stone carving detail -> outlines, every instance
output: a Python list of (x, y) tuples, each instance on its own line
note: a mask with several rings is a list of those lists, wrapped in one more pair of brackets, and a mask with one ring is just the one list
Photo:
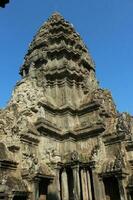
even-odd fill
[(119, 169), (121, 169), (125, 167), (124, 158), (123, 160), (124, 156), (124, 154), (123, 156), (121, 152), (117, 152), (119, 153), (116, 155), (116, 158), (114, 164), (114, 168)]
[(100, 146), (98, 145), (96, 145), (93, 149), (91, 153), (90, 160), (94, 161), (96, 159), (98, 155), (99, 149), (100, 151)]
[(91, 152), (91, 156), (90, 154), (89, 157), (88, 161), (96, 163), (95, 164), (95, 168), (96, 166), (98, 170), (100, 169), (103, 164), (105, 157), (106, 153), (105, 151), (105, 147), (103, 142), (101, 138), (98, 138), (97, 143), (94, 147)]
[(74, 161), (78, 161), (79, 160), (79, 156), (77, 151), (73, 151), (71, 154), (71, 160)]
[(61, 156), (57, 151), (56, 149), (49, 147), (51, 148), (49, 148), (45, 150), (44, 151), (44, 155), (43, 160), (44, 158), (45, 162), (49, 164), (50, 163), (56, 163), (61, 162)]
[(129, 134), (131, 130), (131, 120), (129, 114), (125, 113), (120, 113), (118, 114), (117, 129), (118, 133), (121, 134), (119, 133)]

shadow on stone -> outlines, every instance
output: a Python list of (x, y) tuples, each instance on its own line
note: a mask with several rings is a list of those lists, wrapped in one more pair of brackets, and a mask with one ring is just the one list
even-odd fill
[(54, 192), (50, 192), (47, 196), (46, 200), (59, 200), (59, 199), (58, 195)]

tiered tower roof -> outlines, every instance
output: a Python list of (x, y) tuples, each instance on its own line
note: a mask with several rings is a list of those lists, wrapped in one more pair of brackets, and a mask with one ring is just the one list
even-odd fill
[(34, 63), (34, 66), (38, 67), (43, 64), (47, 63), (49, 59), (54, 60), (55, 58), (59, 60), (63, 57), (70, 60), (74, 61), (77, 65), (81, 65), (88, 69), (90, 69), (90, 68), (94, 70), (94, 63), (85, 45), (79, 35), (74, 29), (72, 24), (71, 24), (63, 18), (60, 14), (56, 12), (50, 17), (46, 23), (45, 22), (35, 36), (31, 44), (30, 45), (28, 52), (25, 57), (25, 61), (20, 71), (20, 73), (22, 76), (29, 73), (29, 69), (32, 63)]

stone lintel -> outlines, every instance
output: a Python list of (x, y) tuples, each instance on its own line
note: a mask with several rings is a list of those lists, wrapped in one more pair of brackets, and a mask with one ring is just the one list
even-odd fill
[(109, 172), (101, 173), (100, 172), (99, 177), (103, 178), (112, 177), (113, 176), (119, 179), (122, 179), (128, 177), (126, 176), (130, 174), (128, 173), (122, 169), (121, 170), (117, 170)]
[(111, 136), (105, 136), (104, 138), (104, 142), (106, 146), (111, 145), (118, 143), (120, 143), (125, 140), (125, 136), (123, 135), (116, 135), (112, 134)]
[(64, 163), (59, 163), (59, 168), (58, 169), (70, 167), (73, 169), (76, 168), (80, 168), (78, 167), (83, 168), (84, 168), (88, 169), (92, 167), (91, 164), (91, 162), (83, 162), (79, 160), (80, 161), (72, 161)]
[(46, 175), (38, 173), (34, 176), (33, 180), (36, 181), (42, 179), (40, 178), (47, 179), (50, 183), (54, 178), (54, 176), (52, 175)]
[(26, 134), (21, 134), (21, 136), (20, 140), (24, 142), (33, 144), (38, 145), (39, 141), (39, 139), (35, 137), (31, 136), (33, 135), (28, 135), (28, 133)]

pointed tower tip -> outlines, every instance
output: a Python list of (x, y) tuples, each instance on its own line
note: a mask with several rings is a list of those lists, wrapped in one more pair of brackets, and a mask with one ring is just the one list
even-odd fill
[(64, 18), (59, 12), (55, 11), (51, 16), (50, 19), (59, 20), (64, 19)]

